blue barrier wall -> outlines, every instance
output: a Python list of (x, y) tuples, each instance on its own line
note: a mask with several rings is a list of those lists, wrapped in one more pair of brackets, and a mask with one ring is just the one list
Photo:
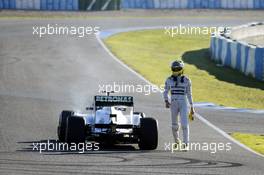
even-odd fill
[(218, 63), (238, 70), (248, 76), (254, 77), (255, 78), (261, 81), (264, 81), (264, 47), (254, 46), (256, 45), (250, 45), (246, 43), (233, 40), (232, 40), (220, 35), (213, 35), (211, 36), (210, 51), (211, 59)]
[(26, 0), (28, 1), (24, 0), (16, 0), (16, 9), (35, 9), (39, 10), (40, 8), (40, 0)]
[[(202, 8), (211, 9), (221, 9), (219, 8), (226, 9), (264, 9), (264, 0), (121, 0), (121, 8), (126, 9), (130, 8), (153, 9), (153, 8), (160, 9), (204, 9)], [(25, 9), (58, 10), (79, 10), (79, 0), (0, 0), (0, 9)], [(102, 1), (98, 0), (96, 1)]]
[(0, 9), (15, 9), (16, 5), (16, 0), (0, 0)]
[(264, 0), (122, 0), (121, 7), (125, 9), (130, 8), (142, 8), (147, 9), (151, 8), (164, 9), (176, 8), (177, 9), (183, 8), (196, 9), (200, 9), (204, 8), (211, 9), (217, 9), (221, 8), (226, 9), (264, 9)]
[(41, 0), (41, 10), (78, 10), (78, 0)]
[(77, 10), (79, 9), (78, 4), (78, 0), (0, 0), (0, 9), (23, 9), (42, 10)]
[(264, 48), (258, 48), (257, 46), (255, 54), (255, 75), (257, 79), (262, 79), (263, 81), (264, 73)]

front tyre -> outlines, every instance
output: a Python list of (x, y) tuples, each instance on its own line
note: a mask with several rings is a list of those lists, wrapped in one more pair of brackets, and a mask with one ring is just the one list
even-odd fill
[(158, 127), (157, 122), (155, 119), (151, 118), (141, 118), (140, 121), (139, 139), (139, 141), (138, 145), (141, 150), (153, 150), (157, 148), (158, 144)]

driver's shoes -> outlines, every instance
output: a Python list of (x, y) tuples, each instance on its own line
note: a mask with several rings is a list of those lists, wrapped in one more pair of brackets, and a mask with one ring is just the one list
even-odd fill
[(173, 150), (178, 151), (182, 150), (181, 149), (181, 142), (179, 139), (177, 142), (176, 140), (174, 144), (173, 142)]
[(176, 150), (180, 150), (180, 143), (175, 142), (173, 145), (173, 149)]
[(185, 143), (179, 142), (181, 141), (176, 141), (173, 145), (173, 150), (176, 151), (182, 151), (186, 152), (189, 151), (189, 145)]
[(183, 143), (182, 145), (182, 149), (181, 150), (186, 152), (189, 151), (189, 145), (187, 143)]

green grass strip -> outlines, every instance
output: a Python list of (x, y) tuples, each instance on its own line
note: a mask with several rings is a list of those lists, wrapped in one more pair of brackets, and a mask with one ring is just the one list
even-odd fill
[(105, 42), (112, 52), (127, 65), (131, 67), (153, 83), (159, 85), (163, 84), (165, 80), (171, 73), (169, 65), (174, 60), (181, 56), (186, 65), (185, 70), (185, 74), (191, 78), (193, 85), (193, 94), (195, 102), (212, 102), (221, 105), (242, 108), (264, 109), (264, 83), (245, 76), (236, 70), (224, 67), (217, 67), (215, 63), (209, 59), (209, 54), (208, 49), (210, 41), (210, 35), (178, 35), (174, 38), (164, 34), (164, 30), (144, 30), (116, 34), (106, 39)]
[(244, 144), (250, 148), (264, 155), (264, 135), (251, 134), (247, 133), (243, 133), (235, 132), (237, 133), (232, 133), (231, 136), (238, 140), (240, 142)]

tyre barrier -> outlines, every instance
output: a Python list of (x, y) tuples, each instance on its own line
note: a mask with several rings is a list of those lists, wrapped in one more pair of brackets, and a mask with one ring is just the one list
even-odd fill
[[(245, 42), (240, 41), (230, 38), (230, 36), (226, 36), (223, 32), (222, 34), (212, 34), (210, 44), (210, 53), (211, 59), (220, 64), (224, 66), (227, 66), (238, 70), (246, 75), (254, 78), (261, 81), (264, 81), (264, 46), (253, 45)], [(264, 24), (258, 23), (258, 25), (264, 25)], [(247, 25), (252, 27), (252, 24)]]
[(121, 8), (126, 9), (132, 8), (153, 9), (205, 9), (203, 8), (210, 9), (264, 9), (264, 0), (122, 0), (121, 7)]
[(99, 10), (119, 10), (120, 8), (120, 0), (0, 0), (0, 9), (8, 9), (29, 10), (52, 10), (57, 11), (61, 10), (68, 11), (87, 10), (92, 11)]

